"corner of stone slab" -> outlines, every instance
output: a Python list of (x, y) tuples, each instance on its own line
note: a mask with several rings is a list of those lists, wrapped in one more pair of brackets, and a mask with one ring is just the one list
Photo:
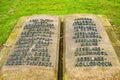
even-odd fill
[(107, 16), (105, 15), (98, 15), (98, 16), (100, 19), (104, 27), (108, 27), (112, 26), (109, 21)]
[(22, 26), (21, 23), (22, 25), (29, 16), (22, 16), (22, 18), (21, 16), (17, 22), (16, 26)]
[(105, 15), (97, 15), (100, 17), (105, 18), (109, 18)]
[(3, 73), (2, 69), (1, 71), (0, 69), (0, 80), (5, 80), (5, 78), (9, 75), (7, 73)]
[(118, 70), (119, 72), (118, 72), (114, 75), (113, 76), (114, 80), (120, 80), (120, 74), (120, 70)]

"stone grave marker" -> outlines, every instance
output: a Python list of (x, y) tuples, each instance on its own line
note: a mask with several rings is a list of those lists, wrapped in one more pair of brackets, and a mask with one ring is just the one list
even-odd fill
[(60, 21), (59, 17), (55, 16), (47, 15), (35, 15), (37, 16), (32, 16), (28, 17), (22, 27), (21, 31), (20, 31), (18, 36), (17, 36), (15, 44), (14, 44), (9, 53), (8, 59), (6, 60), (5, 64), (2, 68), (3, 74), (5, 74), (6, 75), (5, 80), (24, 80), (22, 79), (29, 80), (57, 80), (58, 63), (59, 49), (59, 45), (60, 27)]
[(120, 73), (119, 65), (119, 61), (114, 50), (105, 30), (98, 16), (94, 15), (81, 14), (76, 14), (72, 15), (69, 15), (64, 18), (64, 31), (65, 35), (64, 40), (64, 76), (64, 80), (105, 80), (113, 80), (115, 76), (119, 71)]

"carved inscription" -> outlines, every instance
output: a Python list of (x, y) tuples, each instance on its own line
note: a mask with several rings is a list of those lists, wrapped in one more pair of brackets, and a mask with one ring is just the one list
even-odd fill
[[(90, 18), (76, 18), (78, 19), (74, 19), (73, 26), (74, 30), (74, 34), (73, 38), (75, 42), (75, 44), (79, 44), (81, 46), (77, 48), (76, 49), (74, 54), (76, 58), (76, 62), (75, 66), (77, 67), (81, 67), (96, 66), (112, 66), (112, 64), (110, 60), (108, 63), (107, 58), (103, 57), (108, 55), (108, 53), (104, 50), (105, 49), (99, 46), (99, 42), (101, 41), (102, 37), (98, 32), (97, 28), (95, 27), (97, 26), (95, 22)], [(94, 57), (90, 55), (95, 55), (95, 57)]]
[(30, 19), (24, 26), (18, 39), (9, 56), (10, 56), (7, 61), (5, 65), (7, 66), (20, 65), (29, 65), (40, 66), (53, 67), (53, 63), (51, 61), (51, 55), (48, 49), (48, 46), (52, 44), (53, 44), (53, 40), (52, 37), (54, 33), (53, 30), (55, 30), (54, 21), (55, 20), (50, 19)]

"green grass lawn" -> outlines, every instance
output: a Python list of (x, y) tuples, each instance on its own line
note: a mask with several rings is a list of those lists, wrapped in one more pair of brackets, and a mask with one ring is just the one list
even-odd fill
[(106, 15), (111, 19), (111, 23), (117, 26), (117, 29), (120, 29), (120, 0), (0, 0), (0, 46), (5, 42), (9, 35), (12, 30), (13, 29), (16, 22), (21, 16), (25, 16), (37, 14), (46, 14), (63, 15), (71, 14), (80, 13), (78, 14), (82, 13), (97, 14), (101, 14)]

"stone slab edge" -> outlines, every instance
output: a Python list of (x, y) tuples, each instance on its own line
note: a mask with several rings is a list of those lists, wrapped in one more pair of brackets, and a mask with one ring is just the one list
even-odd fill
[(21, 29), (23, 24), (28, 17), (22, 16), (24, 17), (22, 17), (16, 22), (15, 26), (9, 36), (5, 43), (4, 43), (2, 48), (0, 52), (0, 80), (2, 80), (5, 75), (3, 75), (1, 70), (3, 65), (7, 59), (8, 57), (8, 53), (9, 55), (10, 49), (11, 49), (13, 44), (15, 43), (17, 35), (18, 35)]

